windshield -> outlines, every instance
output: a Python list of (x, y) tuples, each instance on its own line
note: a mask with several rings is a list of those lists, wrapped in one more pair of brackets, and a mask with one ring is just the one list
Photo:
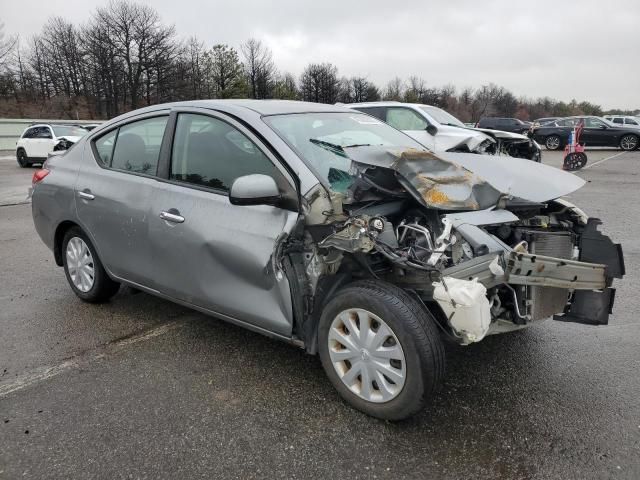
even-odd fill
[(437, 107), (429, 106), (420, 106), (419, 108), (431, 116), (434, 120), (443, 125), (447, 125), (459, 127), (466, 128), (464, 124), (459, 120), (455, 117), (447, 112)]
[(360, 113), (305, 113), (297, 114), (276, 115), (264, 117), (264, 121), (308, 164), (335, 190), (344, 191), (352, 181), (348, 174), (351, 163), (348, 154), (348, 149), (366, 146), (384, 146), (410, 148), (425, 150), (423, 146), (408, 136), (375, 118)]
[(75, 136), (79, 137), (83, 136), (89, 132), (85, 129), (80, 127), (75, 126), (61, 125), (52, 125), (53, 130), (56, 136), (56, 137), (67, 136)]

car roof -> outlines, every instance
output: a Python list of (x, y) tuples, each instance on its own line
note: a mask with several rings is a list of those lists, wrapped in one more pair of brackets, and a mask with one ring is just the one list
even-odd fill
[(250, 110), (261, 115), (268, 115), (300, 113), (321, 112), (348, 112), (348, 110), (342, 107), (334, 105), (290, 100), (267, 100), (245, 99), (216, 99), (214, 100), (199, 100), (176, 102), (160, 104), (132, 111), (128, 114), (139, 114), (156, 110), (184, 107), (189, 107), (228, 110), (237, 110), (239, 109)]
[(71, 123), (57, 123), (53, 124), (45, 123), (35, 123), (37, 124), (32, 124), (25, 128), (42, 127), (54, 127), (58, 126), (71, 127), (81, 127), (82, 125), (75, 124)]
[[(347, 104), (338, 103), (337, 106), (343, 106), (348, 108), (359, 107), (378, 107), (399, 106), (416, 107), (420, 107), (424, 106), (426, 107), (430, 107), (430, 105), (418, 103), (403, 102), (395, 101), (376, 101), (374, 102), (359, 102)], [(438, 106), (434, 108), (439, 108)]]

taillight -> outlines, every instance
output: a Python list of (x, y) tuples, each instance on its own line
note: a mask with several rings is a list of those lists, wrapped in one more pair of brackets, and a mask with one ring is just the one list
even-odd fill
[(32, 178), (32, 186), (33, 186), (42, 181), (50, 172), (47, 168), (42, 168), (35, 171)]

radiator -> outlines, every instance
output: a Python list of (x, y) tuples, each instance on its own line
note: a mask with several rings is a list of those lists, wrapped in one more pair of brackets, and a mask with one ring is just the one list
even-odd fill
[[(550, 287), (529, 287), (528, 295), (530, 302), (530, 307), (529, 312), (533, 320), (538, 320), (550, 317), (555, 314), (562, 313), (568, 300), (569, 290), (565, 289)], [(572, 255), (574, 243), (573, 234), (569, 232), (550, 232), (528, 231), (530, 240), (531, 238), (529, 251), (535, 254), (560, 258), (570, 259)]]

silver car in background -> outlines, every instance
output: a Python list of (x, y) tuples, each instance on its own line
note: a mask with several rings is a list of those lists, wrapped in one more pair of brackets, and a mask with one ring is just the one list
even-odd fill
[(186, 102), (153, 106), (125, 114), (97, 127), (64, 154), (52, 157), (33, 175), (32, 210), (36, 230), (64, 271), (73, 292), (83, 300), (96, 303), (109, 300), (125, 284), (303, 348), (309, 353), (318, 354), (331, 383), (349, 404), (375, 417), (397, 421), (419, 411), (444, 375), (443, 335), (461, 346), (480, 341), (486, 336), (525, 328), (552, 316), (563, 321), (600, 325), (607, 323), (614, 299), (613, 279), (625, 274), (621, 248), (597, 230), (600, 223), (561, 197), (581, 187), (585, 181), (568, 173), (523, 159), (453, 152), (433, 153), (400, 131), (371, 116), (341, 107), (289, 101), (228, 100)]

